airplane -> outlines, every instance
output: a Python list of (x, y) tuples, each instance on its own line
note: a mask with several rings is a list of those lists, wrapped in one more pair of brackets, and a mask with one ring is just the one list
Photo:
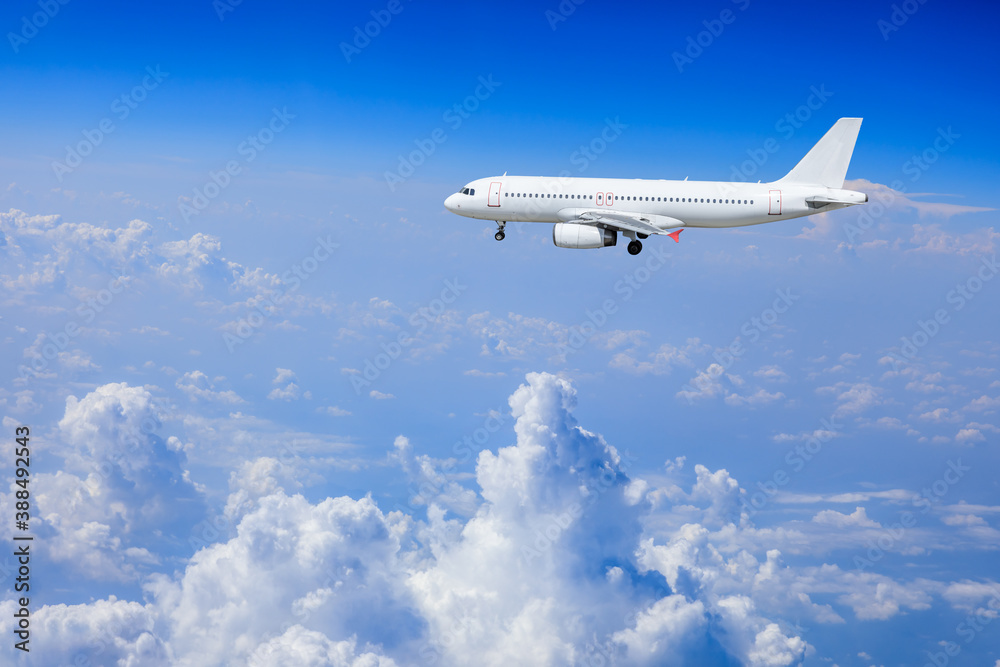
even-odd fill
[(498, 242), (505, 238), (505, 224), (510, 221), (553, 223), (553, 242), (557, 247), (585, 249), (616, 246), (619, 233), (629, 239), (628, 252), (635, 256), (643, 250), (641, 241), (652, 235), (667, 235), (678, 243), (680, 233), (686, 228), (727, 228), (775, 222), (867, 203), (866, 193), (842, 189), (861, 124), (862, 118), (840, 118), (794, 168), (779, 180), (766, 183), (554, 177), (499, 176), (475, 180), (444, 200), (446, 210), (470, 218), (496, 221), (498, 228), (495, 237)]

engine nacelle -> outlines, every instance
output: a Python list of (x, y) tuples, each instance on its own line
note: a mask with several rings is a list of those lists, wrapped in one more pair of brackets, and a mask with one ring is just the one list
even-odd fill
[(617, 231), (576, 223), (556, 223), (553, 227), (553, 241), (556, 246), (564, 248), (589, 249), (611, 246), (615, 246), (617, 242)]

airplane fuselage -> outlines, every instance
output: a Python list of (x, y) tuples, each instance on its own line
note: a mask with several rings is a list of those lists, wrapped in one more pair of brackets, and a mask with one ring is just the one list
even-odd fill
[[(597, 210), (608, 213), (639, 214), (652, 218), (652, 225), (665, 229), (676, 227), (724, 228), (752, 225), (799, 217), (843, 207), (866, 201), (864, 193), (812, 186), (791, 186), (787, 184), (701, 181), (505, 176), (474, 180), (464, 188), (475, 194), (455, 193), (444, 202), (449, 211), (467, 217), (486, 220), (555, 223), (575, 219), (580, 212)], [(844, 202), (816, 206), (806, 202), (806, 198), (824, 194)]]

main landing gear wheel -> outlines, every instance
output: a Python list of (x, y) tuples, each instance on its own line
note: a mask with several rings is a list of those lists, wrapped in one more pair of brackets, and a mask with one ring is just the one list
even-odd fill
[(497, 221), (498, 223), (498, 230), (495, 235), (495, 239), (498, 241), (502, 241), (505, 237), (505, 233), (504, 233), (506, 222)]
[(641, 252), (642, 248), (641, 242), (637, 240), (633, 240), (628, 244), (627, 249), (630, 255), (637, 255)]
[(502, 231), (497, 231), (495, 234), (495, 239), (498, 241), (503, 241), (505, 237), (505, 233)]

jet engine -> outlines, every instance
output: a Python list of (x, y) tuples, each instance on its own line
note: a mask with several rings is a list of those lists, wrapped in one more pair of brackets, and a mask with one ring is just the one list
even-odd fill
[(615, 246), (617, 242), (617, 231), (601, 228), (594, 226), (575, 223), (556, 223), (553, 227), (553, 241), (556, 246), (566, 248), (586, 249)]

